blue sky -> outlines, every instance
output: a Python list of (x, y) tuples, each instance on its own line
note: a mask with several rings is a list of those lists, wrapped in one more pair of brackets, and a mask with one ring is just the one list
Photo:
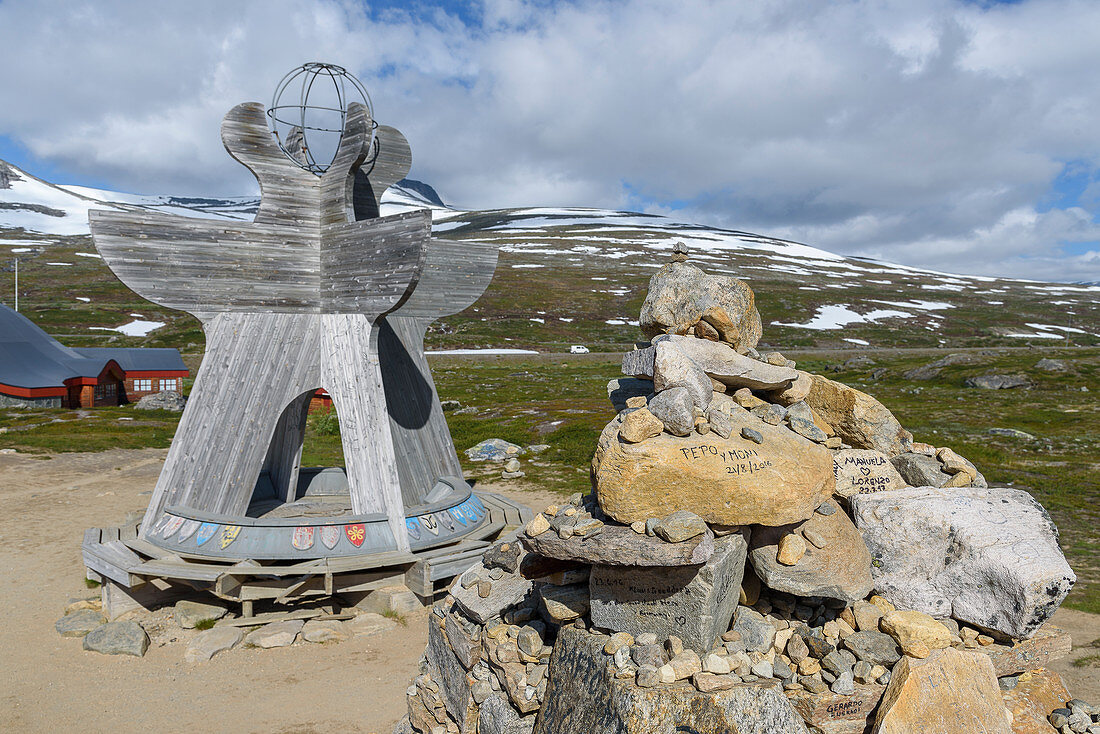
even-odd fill
[(282, 74), (309, 59), (337, 62), (355, 73), (369, 88), (379, 120), (403, 129), (414, 147), (414, 173), (459, 207), (582, 206), (631, 209), (801, 241), (830, 250), (942, 270), (1059, 280), (1100, 280), (1100, 4), (1090, 0), (1024, 0), (1008, 3), (957, 0), (587, 1), (356, 2), (336, 0), (145, 3), (134, 0), (1, 0), (0, 63), (20, 71), (0, 79), (0, 156), (48, 180), (133, 192), (221, 195), (254, 193), (254, 181), (220, 149), (219, 118), (238, 101), (267, 101)]

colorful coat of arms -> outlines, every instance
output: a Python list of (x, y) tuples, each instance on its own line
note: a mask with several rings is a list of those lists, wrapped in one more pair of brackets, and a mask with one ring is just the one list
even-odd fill
[(215, 533), (220, 526), (216, 523), (209, 523), (207, 522), (200, 525), (196, 534), (196, 546), (203, 546)]
[(292, 546), (298, 550), (306, 550), (312, 547), (314, 543), (314, 539), (315, 531), (313, 526), (300, 526), (295, 528), (292, 537)]
[(345, 532), (346, 536), (353, 546), (357, 547), (361, 547), (365, 539), (365, 526), (362, 522), (345, 526)]
[(228, 525), (224, 527), (220, 543), (221, 549), (225, 549), (239, 536), (242, 527), (238, 525)]
[(165, 525), (161, 534), (162, 538), (168, 538), (178, 531), (186, 519), (174, 515)]
[(338, 542), (341, 535), (340, 527), (329, 525), (320, 527), (320, 539), (324, 546), (330, 550), (334, 548)]

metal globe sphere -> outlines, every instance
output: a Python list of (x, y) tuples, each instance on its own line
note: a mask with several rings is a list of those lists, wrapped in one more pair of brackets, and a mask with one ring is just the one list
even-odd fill
[(276, 88), (271, 105), (266, 111), (271, 131), (283, 153), (298, 166), (319, 176), (327, 170), (335, 158), (342, 136), (349, 102), (359, 102), (365, 105), (372, 121), (371, 147), (375, 149), (373, 110), (369, 94), (358, 79), (338, 65), (311, 61), (285, 75)]

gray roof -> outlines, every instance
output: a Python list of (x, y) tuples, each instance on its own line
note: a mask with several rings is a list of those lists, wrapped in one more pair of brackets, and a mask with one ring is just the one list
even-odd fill
[(7, 306), (0, 304), (0, 384), (31, 389), (62, 386), (65, 380), (75, 377), (97, 377), (108, 362), (114, 359), (124, 371), (164, 371), (187, 370), (177, 349), (166, 348), (151, 349), (137, 348), (70, 348), (61, 344), (23, 316)]

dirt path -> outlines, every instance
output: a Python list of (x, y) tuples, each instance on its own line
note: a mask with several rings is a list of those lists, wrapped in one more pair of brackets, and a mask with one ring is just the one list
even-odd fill
[[(304, 645), (272, 650), (236, 649), (197, 666), (183, 662), (186, 639), (195, 632), (179, 631), (175, 639), (151, 648), (145, 658), (111, 657), (82, 651), (80, 640), (60, 638), (53, 628), (68, 598), (85, 594), (79, 546), (85, 527), (115, 524), (129, 511), (144, 509), (166, 452), (151, 450), (59, 455), (45, 460), (23, 455), (0, 455), (0, 720), (0, 730), (26, 732), (192, 730), (302, 734), (329, 731), (387, 734), (405, 709), (404, 694), (426, 642), (425, 611), (409, 617), (407, 626), (383, 635), (357, 638), (334, 646)], [(1100, 703), (1100, 670), (1072, 668), (1067, 660), (1058, 666), (1076, 696)], [(1062, 610), (1055, 619), (1073, 633), (1079, 645), (1100, 637), (1100, 617)], [(538, 508), (554, 500), (549, 493), (487, 486)]]

